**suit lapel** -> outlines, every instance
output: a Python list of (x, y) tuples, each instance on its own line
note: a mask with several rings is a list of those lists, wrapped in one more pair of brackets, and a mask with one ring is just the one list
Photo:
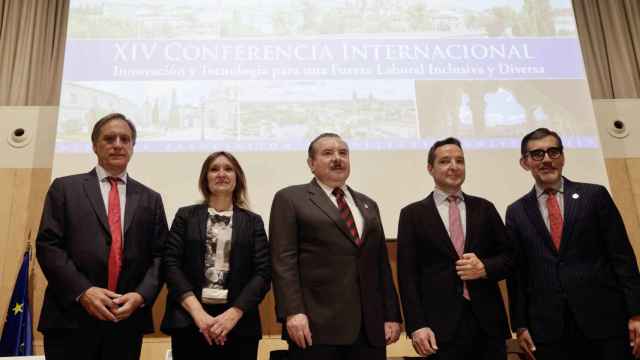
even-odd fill
[[(560, 252), (562, 253), (571, 239), (574, 227), (575, 227), (576, 213), (578, 209), (577, 202), (580, 197), (577, 187), (574, 183), (565, 178), (563, 187), (564, 189), (563, 200), (564, 210), (562, 239), (560, 245)], [(577, 196), (574, 199), (574, 194)]]
[(134, 180), (130, 177), (127, 177), (126, 192), (126, 201), (124, 219), (124, 223), (123, 234), (127, 234), (126, 233), (134, 218), (136, 213), (136, 210), (138, 206), (141, 194), (140, 185)]
[(233, 229), (232, 234), (232, 246), (231, 248), (233, 252), (233, 244), (243, 238), (242, 233), (246, 228), (245, 221), (246, 223), (246, 215), (242, 211), (238, 209), (234, 209), (232, 217), (232, 225)]
[(208, 209), (208, 205), (204, 204), (199, 205), (195, 212), (195, 218), (194, 220), (197, 226), (197, 230), (199, 239), (199, 248), (200, 254), (197, 254), (197, 258), (200, 262), (200, 278), (201, 284), (204, 284), (206, 281), (204, 273), (205, 261), (206, 248), (207, 236), (207, 221), (209, 216)]
[(435, 219), (437, 224), (434, 228), (429, 228), (428, 220), (421, 222), (428, 228), (424, 229), (426, 234), (434, 234), (434, 237), (441, 247), (445, 249), (450, 254), (452, 258), (457, 260), (459, 258), (448, 233), (443, 220), (438, 211), (435, 202), (432, 192), (427, 198), (423, 200), (423, 206), (425, 207), (426, 219)]
[(345, 221), (341, 217), (338, 209), (331, 201), (327, 195), (314, 178), (308, 186), (309, 197), (310, 201), (314, 204), (332, 220), (348, 239), (352, 238)]
[(196, 212), (197, 216), (198, 233), (201, 241), (203, 253), (204, 255), (205, 246), (207, 238), (207, 223), (209, 215), (208, 210), (208, 205), (201, 205)]
[(100, 223), (107, 232), (110, 233), (110, 229), (109, 229), (106, 211), (99, 184), (95, 168), (93, 170), (85, 175), (84, 184), (83, 188), (86, 195)]
[(558, 253), (553, 243), (553, 241), (547, 228), (539, 208), (535, 187), (524, 197), (524, 208), (526, 213), (534, 227), (543, 241), (553, 252)]
[(471, 252), (470, 249), (472, 248), (473, 236), (471, 229), (475, 228), (475, 226), (472, 226), (476, 220), (474, 215), (477, 213), (475, 206), (476, 204), (474, 200), (467, 194), (463, 193), (464, 202), (465, 208), (465, 239), (464, 252)]
[(229, 258), (229, 276), (226, 277), (225, 283), (225, 287), (229, 288), (230, 284), (230, 280), (234, 273), (234, 267), (237, 263), (235, 251), (234, 250), (237, 246), (238, 241), (243, 241), (241, 240), (249, 237), (244, 236), (244, 231), (248, 230), (246, 225), (247, 215), (241, 210), (237, 208), (234, 208), (232, 216), (232, 230), (230, 251)]

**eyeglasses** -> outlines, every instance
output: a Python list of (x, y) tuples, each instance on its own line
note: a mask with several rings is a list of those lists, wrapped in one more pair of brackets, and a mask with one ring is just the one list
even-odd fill
[(545, 150), (541, 149), (529, 150), (525, 156), (529, 156), (532, 160), (537, 161), (541, 161), (545, 158), (545, 154), (549, 156), (550, 159), (556, 159), (560, 157), (563, 153), (563, 149), (560, 147), (551, 147)]

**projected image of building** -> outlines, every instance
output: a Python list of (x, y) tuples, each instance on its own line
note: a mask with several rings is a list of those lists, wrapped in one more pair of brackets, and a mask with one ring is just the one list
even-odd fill
[(70, 19), (69, 34), (70, 38), (120, 38), (143, 39), (163, 37), (179, 39), (251, 37), (278, 37), (323, 36), (338, 34), (385, 34), (392, 35), (411, 33), (419, 33), (425, 36), (541, 36), (576, 34), (562, 19), (571, 12), (570, 1), (566, 0), (464, 0), (460, 1), (426, 0), (381, 1), (353, 0), (299, 1), (277, 0), (266, 2), (259, 0), (193, 0), (176, 2), (172, 0), (147, 0), (134, 2), (119, 0), (75, 0), (70, 3), (73, 15)]
[(588, 121), (590, 109), (581, 105), (580, 100), (589, 95), (588, 88), (583, 80), (514, 80), (480, 81), (467, 80), (459, 81), (416, 81), (416, 93), (418, 108), (418, 119), (421, 137), (441, 137), (451, 135), (466, 138), (483, 138), (488, 139), (506, 137), (517, 137), (522, 133), (522, 129), (533, 129), (539, 127), (553, 128), (567, 136), (588, 136), (594, 133), (594, 125)]

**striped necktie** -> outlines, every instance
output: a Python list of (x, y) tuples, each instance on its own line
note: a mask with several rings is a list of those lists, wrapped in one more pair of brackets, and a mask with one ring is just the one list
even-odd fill
[(341, 218), (345, 221), (348, 229), (351, 235), (353, 240), (358, 247), (362, 246), (363, 242), (359, 235), (353, 216), (347, 203), (345, 199), (345, 195), (344, 191), (340, 188), (334, 188), (332, 193), (336, 198)]

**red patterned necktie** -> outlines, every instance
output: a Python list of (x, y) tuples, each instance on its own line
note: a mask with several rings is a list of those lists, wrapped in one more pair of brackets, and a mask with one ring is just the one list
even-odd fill
[(336, 198), (339, 210), (341, 217), (346, 223), (348, 229), (355, 243), (358, 247), (362, 246), (363, 242), (359, 235), (353, 216), (347, 203), (345, 199), (345, 194), (341, 188), (334, 188), (332, 193)]
[(550, 232), (556, 250), (559, 250), (562, 236), (563, 226), (563, 220), (561, 212), (557, 198), (555, 190), (546, 190), (547, 196), (546, 206), (547, 206), (549, 222)]
[(118, 188), (118, 183), (120, 179), (113, 177), (108, 177), (108, 180), (111, 186), (108, 203), (108, 219), (111, 236), (111, 244), (108, 262), (108, 289), (115, 292), (117, 288), (117, 284), (122, 262), (122, 236), (120, 200)]
[[(461, 216), (457, 201), (459, 197), (455, 195), (451, 195), (447, 197), (449, 204), (449, 232), (452, 243), (460, 259), (464, 253), (465, 239), (461, 220)], [(469, 294), (466, 282), (463, 282), (463, 295), (467, 300), (471, 299)]]

